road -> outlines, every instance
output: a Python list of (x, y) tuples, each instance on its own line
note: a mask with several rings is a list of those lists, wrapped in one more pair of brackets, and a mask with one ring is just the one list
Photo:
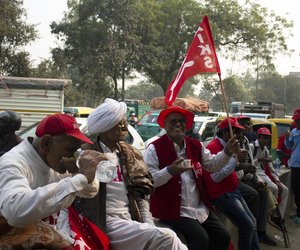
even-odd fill
[[(293, 206), (289, 213), (290, 214), (285, 216), (286, 226), (289, 236), (291, 247), (288, 249), (292, 250), (299, 250), (300, 248), (300, 225), (295, 224), (289, 217), (289, 215), (294, 215), (295, 213), (295, 207)], [(285, 246), (282, 234), (281, 232), (270, 225), (268, 225), (268, 232), (272, 235), (277, 238), (278, 236), (277, 244), (279, 244), (275, 247), (269, 246), (264, 244), (260, 244), (261, 248), (261, 250), (271, 250), (269, 249), (276, 250), (280, 250), (287, 249)]]

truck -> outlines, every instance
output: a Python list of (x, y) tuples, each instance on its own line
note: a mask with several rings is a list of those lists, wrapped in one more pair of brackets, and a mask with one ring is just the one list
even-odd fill
[(267, 101), (258, 101), (255, 103), (233, 102), (232, 102), (230, 106), (231, 106), (230, 112), (233, 114), (240, 115), (240, 114), (247, 115), (250, 117), (263, 118), (284, 118), (285, 116), (285, 105), (280, 103), (276, 103)]
[(11, 110), (20, 114), (22, 118), (22, 125), (20, 129), (21, 130), (44, 118), (47, 114), (61, 113), (63, 112), (64, 102), (64, 88), (72, 82), (70, 79), (56, 79), (38, 78), (16, 77), (0, 77), (0, 111), (5, 110)]
[(150, 110), (150, 103), (144, 100), (130, 99), (125, 99), (124, 102), (126, 103), (127, 107), (127, 117), (129, 117), (130, 112), (134, 112), (136, 117), (137, 117), (139, 121), (144, 115), (146, 112)]

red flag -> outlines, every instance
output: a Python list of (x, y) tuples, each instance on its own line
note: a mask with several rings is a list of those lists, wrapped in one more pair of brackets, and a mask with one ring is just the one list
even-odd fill
[(207, 16), (204, 16), (202, 22), (201, 22), (197, 31), (189, 48), (182, 64), (176, 76), (169, 85), (166, 94), (165, 100), (168, 105), (171, 106), (182, 86), (187, 79), (199, 73), (217, 73), (220, 75), (221, 73), (217, 57), (214, 46), (214, 44)]
[(72, 206), (68, 208), (69, 214), (69, 220), (70, 228), (72, 232), (74, 240), (75, 240), (74, 245), (74, 250), (111, 250), (110, 242), (107, 236), (94, 224), (85, 217), (77, 213), (77, 212)]

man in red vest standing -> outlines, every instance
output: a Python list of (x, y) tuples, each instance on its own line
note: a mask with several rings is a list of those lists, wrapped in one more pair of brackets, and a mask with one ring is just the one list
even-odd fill
[(170, 107), (160, 112), (158, 119), (158, 124), (166, 130), (166, 134), (158, 139), (148, 146), (144, 155), (144, 159), (149, 168), (154, 180), (155, 191), (150, 200), (150, 209), (154, 217), (159, 219), (184, 236), (189, 250), (204, 249), (227, 250), (230, 242), (230, 235), (222, 224), (210, 209), (211, 207), (202, 184), (202, 168), (211, 172), (216, 172), (226, 165), (231, 158), (232, 154), (239, 152), (239, 144), (235, 137), (229, 139), (224, 149), (216, 155), (212, 155), (199, 141), (185, 136), (185, 131), (190, 129), (192, 125), (194, 116), (192, 112), (183, 109), (178, 107)]

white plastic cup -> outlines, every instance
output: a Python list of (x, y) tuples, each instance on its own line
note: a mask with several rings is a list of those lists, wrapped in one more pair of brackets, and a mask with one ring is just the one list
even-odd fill
[(182, 166), (186, 168), (191, 168), (191, 160), (189, 159), (184, 159), (183, 163), (182, 161)]

